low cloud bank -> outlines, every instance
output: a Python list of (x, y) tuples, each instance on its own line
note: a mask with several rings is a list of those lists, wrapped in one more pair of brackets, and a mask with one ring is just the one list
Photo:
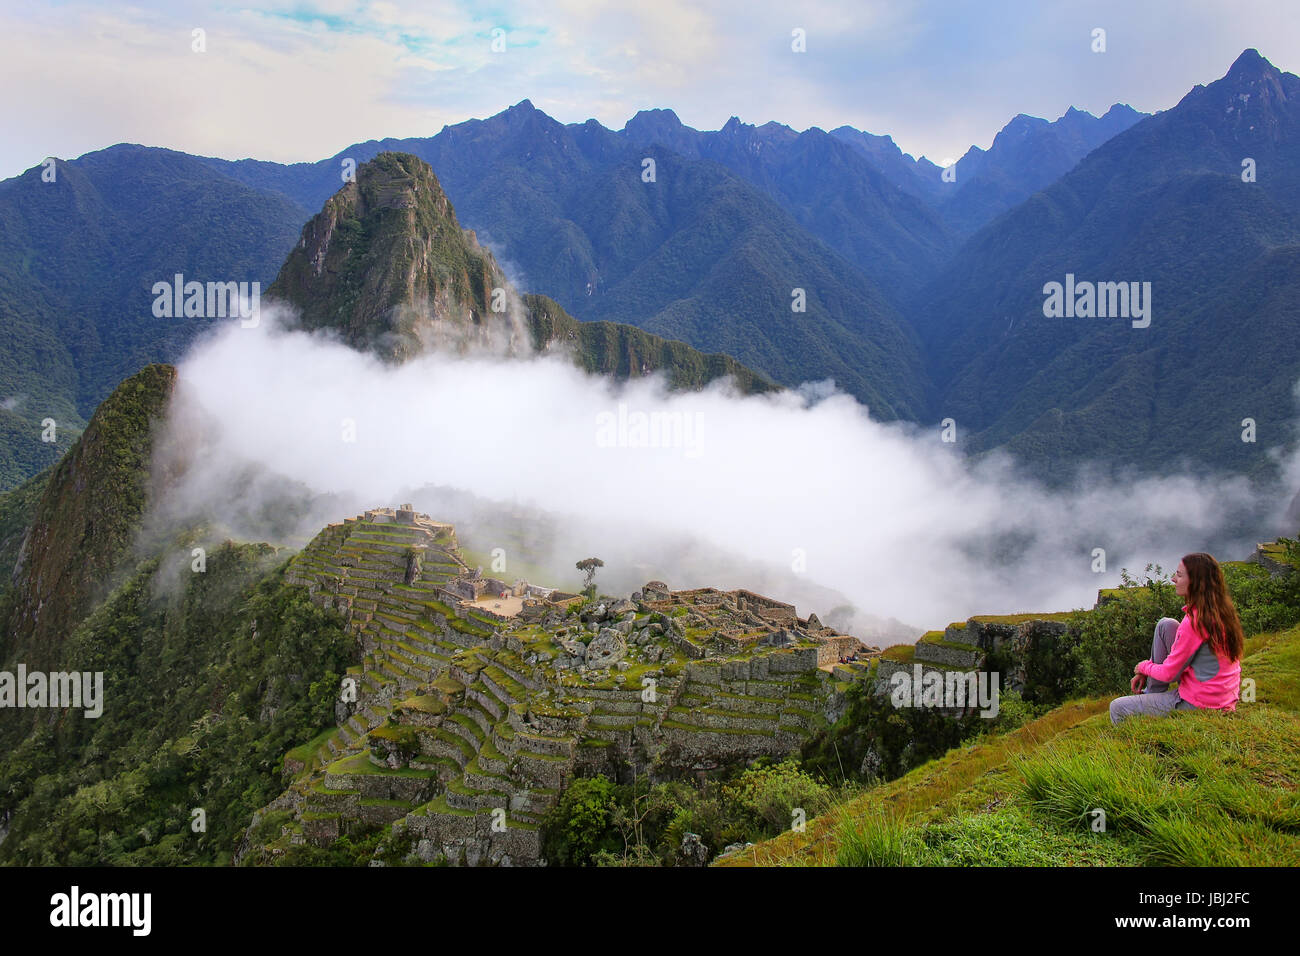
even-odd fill
[[(880, 636), (885, 618), (928, 629), (971, 614), (1064, 609), (1091, 605), (1098, 588), (1118, 584), (1120, 567), (1137, 570), (1154, 561), (1170, 572), (1184, 552), (1217, 548), (1224, 558), (1242, 558), (1258, 538), (1278, 534), (1290, 496), (1282, 488), (1263, 496), (1243, 479), (1172, 476), (1121, 483), (1089, 480), (1062, 494), (1017, 476), (1009, 459), (994, 456), (972, 465), (933, 429), (872, 421), (854, 399), (819, 386), (772, 396), (741, 397), (722, 384), (698, 393), (669, 393), (657, 377), (620, 384), (584, 374), (561, 355), (525, 359), (431, 354), (396, 367), (322, 337), (282, 331), (266, 312), (258, 329), (226, 326), (200, 343), (182, 364), (170, 433), (155, 467), (173, 477), (164, 518), (192, 520), (200, 514), (230, 534), (300, 543), (323, 524), (374, 506), (412, 501), (417, 509), (458, 521), (462, 541), (482, 555), (499, 546), (516, 567), (542, 567), (569, 578), (542, 583), (576, 585), (575, 560), (597, 554), (607, 562), (598, 579), (607, 589), (631, 590), (653, 576), (674, 586), (747, 586), (825, 615), (847, 599), (837, 621)], [(1300, 464), (1286, 462), (1287, 488), (1300, 485)]]

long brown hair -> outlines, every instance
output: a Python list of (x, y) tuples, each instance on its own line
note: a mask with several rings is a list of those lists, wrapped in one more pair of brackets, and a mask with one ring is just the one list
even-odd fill
[(1243, 651), (1244, 636), (1236, 608), (1228, 591), (1220, 565), (1211, 554), (1199, 552), (1185, 555), (1182, 561), (1188, 575), (1187, 605), (1195, 614), (1195, 622), (1207, 637), (1213, 650), (1233, 661), (1239, 660)]

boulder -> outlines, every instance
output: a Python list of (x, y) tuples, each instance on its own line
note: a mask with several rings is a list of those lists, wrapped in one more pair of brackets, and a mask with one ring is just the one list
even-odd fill
[(604, 628), (595, 639), (591, 641), (586, 650), (586, 663), (588, 667), (608, 667), (623, 659), (627, 655), (628, 645), (622, 634), (611, 628)]
[(699, 835), (691, 832), (686, 832), (683, 837), (680, 849), (680, 856), (683, 865), (698, 867), (708, 866), (709, 858), (708, 847), (703, 844)]

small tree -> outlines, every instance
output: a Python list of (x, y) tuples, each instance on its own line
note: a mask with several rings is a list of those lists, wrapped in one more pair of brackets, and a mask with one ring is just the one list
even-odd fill
[(584, 572), (584, 592), (589, 592), (589, 597), (594, 597), (594, 579), (597, 569), (604, 566), (604, 562), (600, 559), (596, 557), (591, 557), (577, 562), (575, 567), (579, 570)]

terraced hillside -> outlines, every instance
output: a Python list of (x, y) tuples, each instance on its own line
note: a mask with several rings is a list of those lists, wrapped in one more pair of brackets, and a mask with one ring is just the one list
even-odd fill
[(308, 588), (314, 602), (341, 610), (360, 641), (363, 663), (349, 669), (336, 711), (339, 725), (286, 755), (287, 792), (256, 816), (239, 858), (268, 863), (294, 844), (328, 845), (344, 836), (389, 826), (389, 847), (400, 846), (408, 862), (533, 863), (541, 860), (540, 821), (573, 778), (600, 773), (616, 779), (714, 769), (739, 760), (795, 754), (816, 730), (837, 719), (846, 683), (832, 672), (841, 656), (874, 654), (854, 638), (797, 615), (793, 607), (747, 591), (672, 591), (658, 581), (624, 599), (590, 600), (527, 584), (488, 579), (464, 565), (452, 527), (404, 508), (378, 509), (323, 530), (291, 564), (286, 579)]

